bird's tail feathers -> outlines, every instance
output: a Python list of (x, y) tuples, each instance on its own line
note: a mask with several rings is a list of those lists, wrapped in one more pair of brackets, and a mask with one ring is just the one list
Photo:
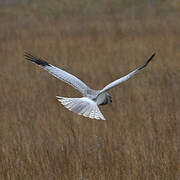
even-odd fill
[(98, 107), (96, 103), (93, 101), (85, 97), (79, 98), (68, 98), (64, 97), (56, 96), (58, 100), (59, 101), (68, 109), (80, 115), (94, 119), (101, 120), (99, 119), (105, 120), (104, 116), (103, 116)]

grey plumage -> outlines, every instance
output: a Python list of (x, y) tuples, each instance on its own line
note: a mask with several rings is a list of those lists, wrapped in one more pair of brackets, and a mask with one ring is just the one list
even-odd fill
[(136, 69), (127, 75), (112, 82), (106, 86), (101, 90), (94, 90), (90, 88), (83, 82), (79, 79), (73, 75), (65, 71), (50, 64), (44, 60), (36, 57), (30, 54), (25, 52), (24, 57), (28, 60), (34, 62), (54, 76), (61, 80), (70, 85), (79, 91), (84, 96), (81, 98), (68, 98), (57, 96), (58, 101), (59, 101), (68, 109), (80, 115), (94, 119), (100, 119), (105, 120), (104, 116), (103, 116), (98, 107), (98, 105), (104, 105), (109, 103), (112, 102), (111, 96), (106, 92), (106, 91), (119, 84), (125, 81), (147, 66), (150, 61), (154, 58), (155, 54), (155, 53), (150, 57), (144, 65)]

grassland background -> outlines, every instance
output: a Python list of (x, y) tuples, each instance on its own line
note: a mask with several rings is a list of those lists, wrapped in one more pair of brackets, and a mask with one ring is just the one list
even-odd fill
[[(99, 1), (91, 0), (87, 1), (83, 0), (76, 1), (70, 0), (55, 0), (51, 1), (43, 0), (33, 1), (28, 0), (4, 1), (0, 0), (0, 111), (0, 179), (15, 179), (19, 180), (48, 179), (75, 180), (180, 180), (180, 45), (180, 0), (143, 1), (123, 0)], [(110, 91), (114, 103), (100, 108), (107, 120), (103, 121), (92, 120), (77, 115), (67, 110), (56, 101), (55, 96), (80, 97), (79, 93), (30, 62), (26, 61), (23, 56), (24, 51), (28, 51), (47, 60), (52, 64), (56, 65), (76, 75), (92, 88), (100, 89), (109, 82), (129, 72), (145, 62), (152, 53), (156, 51), (156, 56), (150, 65), (144, 70), (131, 79)]]

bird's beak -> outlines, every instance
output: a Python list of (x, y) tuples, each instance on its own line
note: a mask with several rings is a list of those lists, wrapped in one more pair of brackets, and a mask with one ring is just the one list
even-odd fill
[(110, 101), (112, 104), (112, 97), (110, 95)]

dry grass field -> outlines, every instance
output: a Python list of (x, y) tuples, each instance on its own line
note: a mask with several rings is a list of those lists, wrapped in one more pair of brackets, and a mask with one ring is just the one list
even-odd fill
[[(132, 1), (115, 0), (109, 1), (102, 0), (102, 4), (92, 0), (88, 2), (80, 0), (78, 4), (71, 0), (65, 1), (41, 1), (15, 1), (0, 1), (0, 115), (0, 180), (39, 180), (44, 179), (51, 180), (55, 179), (64, 180), (180, 180), (180, 50), (180, 24), (179, 1), (148, 1), (149, 3), (136, 4)], [(129, 80), (109, 91), (112, 96), (113, 103), (100, 108), (107, 121), (92, 120), (75, 114), (65, 109), (56, 99), (56, 95), (67, 97), (81, 97), (77, 91), (53, 77), (23, 57), (24, 51), (28, 51), (37, 56), (44, 58), (50, 63), (74, 74), (88, 84), (91, 88), (100, 89), (105, 85), (141, 65), (156, 51), (156, 56), (147, 68)]]

